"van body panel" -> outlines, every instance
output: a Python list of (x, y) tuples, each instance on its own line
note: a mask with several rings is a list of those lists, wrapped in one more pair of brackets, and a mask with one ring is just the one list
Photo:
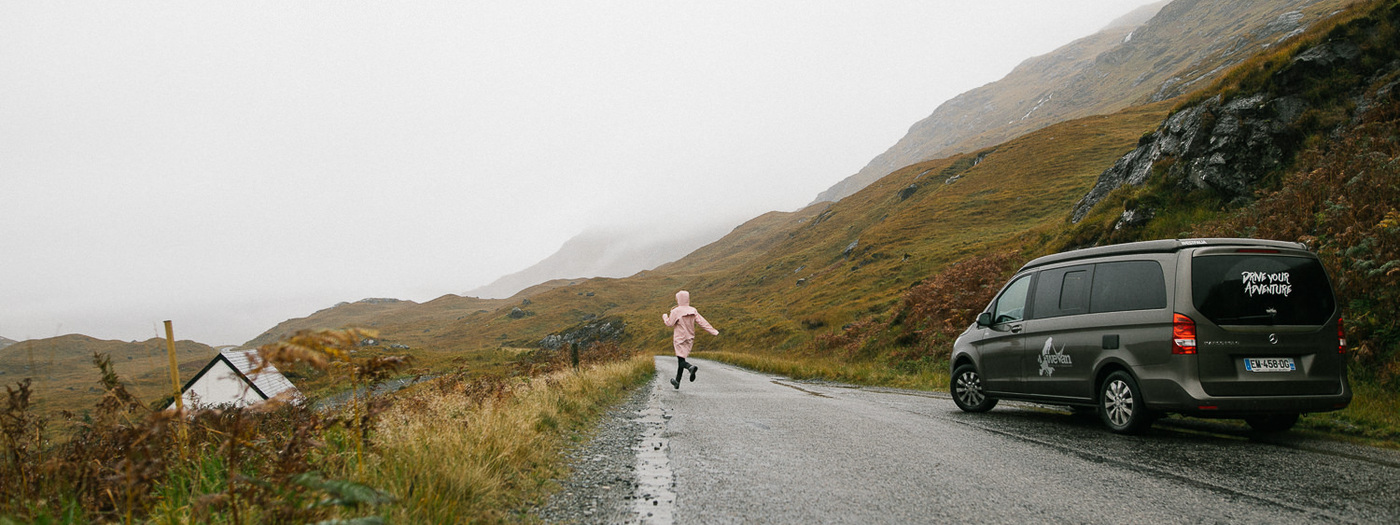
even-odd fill
[(1024, 377), (1023, 365), (1024, 343), (1024, 318), (1026, 314), (1028, 295), (1035, 275), (1030, 273), (1012, 278), (988, 308), (992, 314), (993, 322), (992, 326), (970, 328), (968, 342), (979, 350), (984, 386), (987, 390), (997, 392), (1016, 392), (1021, 390)]
[(1198, 389), (1193, 392), (1178, 381), (1168, 379), (1144, 380), (1140, 384), (1149, 407), (1159, 411), (1179, 413), (1196, 417), (1237, 418), (1251, 415), (1322, 412), (1337, 410), (1346, 407), (1353, 395), (1345, 381), (1341, 383), (1342, 390), (1338, 394), (1320, 395), (1259, 396), (1238, 396), (1218, 397), (1205, 394)]
[[(1113, 370), (1125, 370), (1137, 380), (1145, 406), (1155, 411), (1214, 417), (1238, 417), (1337, 410), (1349, 404), (1352, 394), (1346, 378), (1347, 355), (1339, 349), (1338, 325), (1341, 313), (1325, 271), (1316, 256), (1297, 243), (1249, 239), (1190, 239), (1151, 241), (1071, 251), (1038, 258), (1023, 266), (985, 310), (992, 313), (1007, 311), (1007, 303), (1025, 304), (1019, 318), (989, 327), (973, 324), (954, 344), (952, 360), (970, 359), (976, 364), (991, 396), (1078, 405), (1098, 404), (1099, 381)], [(1185, 353), (1173, 353), (1174, 314), (1183, 314), (1193, 322), (1194, 347)]]
[(981, 329), (981, 333), (974, 337), (970, 344), (979, 349), (980, 359), (979, 366), (984, 375), (984, 386), (988, 391), (1003, 392), (1015, 392), (1020, 390), (1022, 382), (1021, 359), (1024, 337), (1019, 333), (1020, 329), (1018, 324), (1014, 333), (1011, 325), (999, 325), (994, 328), (990, 327)]
[[(1108, 363), (1122, 364), (1129, 368), (1161, 363), (1170, 355), (1169, 343), (1165, 343), (1161, 334), (1170, 332), (1170, 323), (1162, 323), (1163, 311), (1144, 311), (1119, 312), (1029, 320), (1025, 322), (1024, 351), (1021, 369), (1024, 376), (1024, 392), (1059, 397), (1071, 401), (1092, 403), (1096, 394), (1096, 379), (1098, 372)], [(1086, 323), (1094, 329), (1084, 329)], [(1106, 344), (1116, 339), (1116, 344)]]
[(1092, 365), (1100, 352), (1101, 339), (1094, 334), (1064, 326), (1066, 317), (1053, 319), (1026, 321), (1027, 334), (1021, 357), (1023, 379), (1023, 388), (1026, 393), (1085, 400), (1091, 400), (1093, 396), (1092, 375)]

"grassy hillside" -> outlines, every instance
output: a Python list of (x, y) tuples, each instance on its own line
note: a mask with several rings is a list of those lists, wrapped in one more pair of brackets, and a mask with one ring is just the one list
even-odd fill
[[(33, 379), (34, 402), (37, 411), (52, 415), (64, 410), (80, 415), (91, 410), (102, 395), (100, 370), (93, 364), (94, 352), (110, 356), (113, 370), (127, 382), (129, 390), (144, 403), (150, 403), (168, 396), (171, 390), (167, 345), (164, 339), (155, 338), (142, 342), (129, 342), (101, 340), (81, 335), (66, 335), (53, 338), (23, 341), (0, 350), (0, 381), (9, 386), (27, 378)], [(217, 352), (212, 347), (191, 341), (177, 341), (176, 350), (182, 384), (190, 378), (211, 360)]]
[(769, 248), (763, 257), (713, 277), (698, 276), (688, 283), (700, 303), (734, 308), (744, 304), (753, 312), (736, 311), (731, 322), (743, 333), (765, 333), (753, 343), (784, 348), (810, 340), (811, 332), (843, 326), (863, 314), (883, 312), (895, 303), (904, 289), (963, 257), (1007, 243), (1047, 221), (1060, 219), (1066, 206), (1077, 200), (1100, 172), (1162, 118), (1167, 107), (1154, 105), (1107, 117), (1081, 119), (1056, 125), (994, 148), (967, 155), (917, 164), (896, 172), (848, 198), (828, 206)]
[[(690, 289), (700, 310), (723, 331), (723, 338), (701, 342), (701, 348), (767, 352), (802, 349), (816, 336), (873, 313), (885, 312), (898, 302), (905, 289), (961, 258), (1020, 240), (1030, 230), (1063, 220), (1066, 210), (1121, 153), (1162, 120), (1170, 106), (1163, 104), (1062, 123), (995, 148), (967, 155), (909, 166), (839, 203), (826, 203), (791, 213), (773, 212), (753, 219), (720, 240), (680, 260), (630, 278), (569, 281), (525, 292), (510, 300), (491, 302), (453, 298), (422, 304), (390, 305), (364, 325), (378, 330), (382, 340), (407, 344), (420, 363), (431, 368), (504, 356), (500, 348), (535, 347), (544, 336), (607, 316), (625, 321), (630, 344), (662, 351), (668, 348), (669, 334), (658, 318), (672, 305), (675, 290)], [(296, 323), (300, 328), (338, 328), (371, 306), (350, 304), (326, 310)], [(444, 314), (448, 304), (472, 304), (455, 315)]]

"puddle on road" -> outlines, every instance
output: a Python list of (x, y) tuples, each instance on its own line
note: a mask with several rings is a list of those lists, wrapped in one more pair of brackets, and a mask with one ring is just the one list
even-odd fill
[(668, 459), (669, 441), (664, 435), (670, 415), (662, 408), (655, 390), (653, 390), (647, 405), (634, 420), (643, 425), (641, 444), (636, 447), (636, 466), (637, 486), (634, 500), (634, 510), (640, 523), (649, 524), (674, 524), (673, 512), (675, 503), (674, 476)]

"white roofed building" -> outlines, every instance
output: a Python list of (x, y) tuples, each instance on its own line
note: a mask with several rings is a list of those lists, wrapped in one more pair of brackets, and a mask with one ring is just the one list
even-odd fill
[[(291, 382), (269, 363), (264, 369), (257, 373), (253, 374), (255, 350), (229, 349), (222, 351), (207, 365), (184, 385), (182, 392), (183, 404), (186, 409), (225, 406), (243, 407), (253, 405), (281, 395), (292, 403), (301, 403), (302, 395)], [(173, 401), (167, 409), (172, 409), (176, 406)]]

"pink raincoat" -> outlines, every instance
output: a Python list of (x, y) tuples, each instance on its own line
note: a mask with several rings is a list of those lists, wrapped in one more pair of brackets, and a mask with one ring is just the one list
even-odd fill
[(672, 309), (669, 314), (663, 314), (662, 318), (666, 325), (673, 327), (673, 341), (674, 351), (676, 355), (683, 358), (688, 357), (693, 345), (695, 337), (695, 328), (697, 324), (712, 335), (719, 335), (718, 331), (693, 307), (689, 305), (689, 295), (688, 291), (681, 290), (676, 295), (677, 306)]

